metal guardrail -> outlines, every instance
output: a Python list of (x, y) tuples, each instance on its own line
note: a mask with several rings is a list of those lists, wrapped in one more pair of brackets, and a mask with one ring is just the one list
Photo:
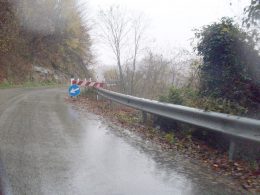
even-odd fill
[(150, 113), (173, 119), (179, 121), (209, 129), (236, 137), (249, 140), (260, 143), (260, 120), (253, 119), (237, 116), (208, 111), (204, 111), (204, 110), (177, 105), (155, 101), (122, 94), (99, 88), (97, 90), (98, 94), (106, 98), (125, 105)]

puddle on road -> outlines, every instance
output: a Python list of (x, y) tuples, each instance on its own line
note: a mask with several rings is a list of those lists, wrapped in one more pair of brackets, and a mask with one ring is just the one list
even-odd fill
[[(78, 165), (80, 173), (76, 175), (74, 179), (78, 182), (82, 180), (87, 182), (88, 186), (88, 190), (94, 194), (183, 194), (239, 194), (214, 173), (204, 169), (194, 162), (175, 152), (166, 152), (161, 150), (160, 147), (148, 141), (143, 140), (142, 138), (127, 130), (117, 127), (104, 119), (93, 114), (82, 112), (80, 116), (81, 123), (85, 131), (82, 141), (84, 145), (84, 158), (89, 159), (84, 164)], [(89, 173), (83, 177), (82, 170), (85, 170)]]

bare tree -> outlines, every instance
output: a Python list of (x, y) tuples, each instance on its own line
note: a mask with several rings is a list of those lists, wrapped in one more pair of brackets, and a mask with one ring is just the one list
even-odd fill
[[(101, 27), (102, 33), (101, 37), (108, 45), (112, 50), (113, 53), (116, 58), (117, 64), (119, 71), (120, 79), (123, 91), (126, 92), (126, 87), (128, 93), (133, 94), (134, 92), (134, 88), (136, 68), (137, 58), (140, 53), (141, 49), (141, 43), (144, 39), (144, 33), (146, 28), (146, 24), (148, 24), (144, 22), (144, 15), (140, 14), (134, 14), (129, 11), (125, 10), (118, 6), (111, 6), (109, 9), (100, 11)], [(124, 61), (126, 67), (124, 72), (122, 65), (122, 61)], [(128, 56), (128, 59), (123, 59), (122, 55), (123, 56)], [(126, 47), (130, 52), (125, 52)]]
[(132, 61), (132, 72), (130, 84), (130, 94), (132, 95), (134, 92), (134, 81), (135, 77), (136, 67), (137, 58), (141, 48), (140, 47), (142, 39), (143, 41), (146, 25), (145, 27), (144, 19), (143, 15), (140, 15), (136, 17), (132, 20), (132, 26), (134, 38), (134, 47)]
[(188, 50), (184, 49), (178, 49), (171, 52), (171, 61), (170, 65), (172, 78), (170, 83), (176, 87), (181, 87), (187, 83), (187, 80), (189, 76), (190, 71), (190, 66), (192, 62), (192, 55)]
[(109, 9), (105, 10), (101, 10), (99, 15), (101, 20), (101, 24), (100, 25), (102, 32), (102, 37), (106, 42), (108, 45), (112, 50), (114, 55), (115, 55), (119, 72), (122, 90), (125, 92), (125, 84), (123, 72), (122, 67), (122, 53), (127, 41), (127, 36), (130, 30), (130, 20), (127, 16), (119, 6), (111, 6)]
[(170, 61), (163, 56), (164, 55), (153, 53), (152, 51), (148, 51), (148, 52), (142, 60), (141, 59), (142, 66), (136, 73), (136, 82), (138, 83), (138, 87), (136, 88), (136, 92), (137, 96), (148, 98), (156, 99), (161, 95), (165, 93), (170, 85), (170, 80), (171, 76), (170, 69)]
[(190, 87), (194, 89), (198, 89), (199, 85), (199, 66), (203, 63), (201, 58), (197, 58), (199, 59), (192, 59), (192, 61), (190, 65), (189, 74), (187, 85), (187, 87)]

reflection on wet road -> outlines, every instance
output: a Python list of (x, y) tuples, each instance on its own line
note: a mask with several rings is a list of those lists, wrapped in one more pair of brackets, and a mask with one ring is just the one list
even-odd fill
[(235, 192), (211, 172), (202, 168), (179, 154), (163, 152), (157, 147), (132, 134), (126, 130), (114, 127), (97, 116), (90, 113), (81, 114), (64, 102), (66, 90), (60, 89), (16, 90), (0, 90), (0, 154), (1, 160), (0, 165), (1, 183), (3, 192), (8, 194), (122, 194), (235, 194)]

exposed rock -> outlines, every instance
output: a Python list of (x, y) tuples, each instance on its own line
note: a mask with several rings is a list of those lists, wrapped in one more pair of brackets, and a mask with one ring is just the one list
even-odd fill
[(33, 67), (32, 80), (41, 81), (48, 81), (63, 82), (68, 80), (68, 76), (61, 72), (61, 71), (49, 69), (50, 68), (43, 67), (39, 65), (33, 65)]

